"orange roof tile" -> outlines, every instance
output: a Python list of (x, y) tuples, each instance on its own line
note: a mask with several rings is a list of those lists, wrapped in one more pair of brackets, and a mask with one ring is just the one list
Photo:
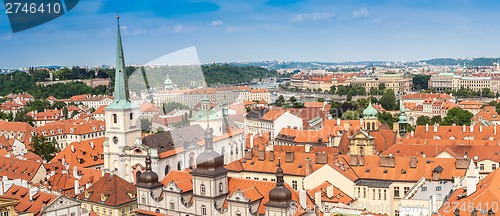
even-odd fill
[(161, 183), (165, 186), (167, 186), (169, 182), (174, 182), (183, 192), (192, 191), (193, 188), (192, 177), (189, 170), (179, 171), (175, 170), (171, 170), (161, 181)]
[(100, 138), (91, 139), (78, 142), (73, 142), (71, 143), (54, 157), (50, 162), (55, 162), (57, 161), (69, 164), (72, 168), (74, 166), (82, 168), (89, 167), (103, 164), (103, 144), (105, 140), (105, 136)]
[[(338, 203), (348, 205), (350, 204), (355, 200), (352, 198), (344, 192), (327, 181), (323, 182), (323, 183), (312, 189), (307, 191), (310, 197), (314, 199), (315, 195), (317, 192), (321, 192), (321, 198), (322, 202), (334, 203)], [(329, 186), (333, 186), (333, 196), (329, 197), (327, 195), (327, 189)]]
[(57, 198), (58, 196), (47, 193), (42, 192), (38, 192), (33, 196), (33, 200), (30, 200), (29, 189), (27, 188), (15, 185), (12, 185), (6, 193), (1, 197), (12, 198), (20, 201), (14, 206), (16, 212), (31, 212), (35, 216), (41, 215), (42, 207), (49, 204)]
[[(107, 173), (101, 178), (82, 193), (77, 196), (78, 199), (83, 200), (90, 202), (108, 205), (109, 206), (118, 206), (129, 203), (135, 203), (137, 190), (135, 186), (131, 183), (130, 183), (116, 175), (111, 174)], [(102, 194), (107, 197), (104, 201), (100, 199)], [(86, 194), (91, 195), (86, 199)]]
[(26, 182), (31, 182), (37, 173), (39, 169), (45, 169), (41, 162), (32, 161), (15, 159), (12, 158), (0, 157), (0, 176), (5, 176), (10, 179), (20, 179), (28, 181)]

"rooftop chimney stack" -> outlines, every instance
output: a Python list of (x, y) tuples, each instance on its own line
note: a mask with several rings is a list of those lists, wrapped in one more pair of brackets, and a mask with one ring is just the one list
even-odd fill
[(466, 131), (466, 125), (463, 125), (463, 133), (467, 132)]
[(341, 119), (339, 118), (337, 118), (336, 123), (337, 126), (340, 126), (341, 122)]
[(314, 198), (316, 206), (321, 207), (322, 205), (321, 195), (321, 191), (319, 191), (315, 193), (315, 198)]
[(307, 209), (307, 201), (306, 197), (307, 195), (306, 190), (300, 190), (299, 193), (299, 203), (302, 208)]
[(258, 152), (258, 160), (260, 161), (264, 161), (266, 157), (266, 153), (264, 149), (259, 149)]
[(286, 152), (286, 156), (285, 161), (287, 163), (292, 163), (294, 160), (294, 152)]
[(75, 179), (74, 184), (75, 195), (78, 195), (80, 193), (79, 188), (79, 182), (80, 181), (76, 180)]
[(470, 133), (473, 133), (474, 131), (474, 126), (475, 126), (473, 122), (470, 126)]
[(334, 195), (334, 190), (333, 185), (329, 185), (328, 187), (327, 185), (327, 196), (330, 200)]
[(437, 133), (438, 129), (438, 124), (436, 124), (438, 123), (434, 124), (434, 133)]
[(33, 201), (33, 196), (37, 194), (39, 190), (37, 187), (32, 187), (30, 188), (29, 189), (29, 197), (30, 201)]
[(306, 151), (304, 152), (309, 153), (311, 149), (311, 145), (310, 144), (306, 144), (305, 146), (304, 144), (305, 150)]
[(429, 131), (429, 127), (428, 123), (426, 123), (425, 128), (425, 132), (428, 132)]
[(275, 160), (275, 156), (274, 151), (269, 151), (269, 155), (270, 155), (269, 161), (273, 162)]

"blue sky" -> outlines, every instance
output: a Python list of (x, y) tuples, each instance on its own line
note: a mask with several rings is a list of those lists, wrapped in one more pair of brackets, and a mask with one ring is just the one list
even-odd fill
[(407, 61), (443, 57), (498, 57), (500, 49), (500, 15), (498, 11), (500, 1), (472, 0), (253, 0), (249, 1), (229, 0), (156, 0), (140, 1), (118, 0), (80, 0), (79, 4), (68, 13), (50, 22), (28, 30), (12, 34), (4, 8), (0, 12), (0, 68), (11, 68), (42, 65), (87, 65), (114, 64), (116, 40), (116, 10), (120, 11), (126, 64), (142, 64), (161, 56), (191, 46), (195, 46), (201, 62), (251, 61), (272, 60), (307, 61), (351, 61), (368, 60)]

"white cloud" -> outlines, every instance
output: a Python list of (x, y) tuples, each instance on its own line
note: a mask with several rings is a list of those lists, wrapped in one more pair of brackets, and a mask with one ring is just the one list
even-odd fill
[(353, 11), (352, 13), (352, 17), (354, 18), (358, 18), (365, 17), (369, 16), (370, 14), (367, 8), (363, 7)]
[(221, 20), (214, 20), (216, 21), (212, 21), (210, 24), (210, 26), (220, 26), (224, 24), (225, 23)]
[(181, 25), (175, 25), (172, 31), (175, 33), (186, 32), (190, 32), (194, 30), (194, 28), (193, 27), (189, 27)]
[(289, 22), (297, 22), (308, 21), (312, 21), (325, 20), (330, 21), (337, 15), (334, 13), (325, 13), (315, 12), (313, 13), (308, 13), (296, 14), (290, 18)]

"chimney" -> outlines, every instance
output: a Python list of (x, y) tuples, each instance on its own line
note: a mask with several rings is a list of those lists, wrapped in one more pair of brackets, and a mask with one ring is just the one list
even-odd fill
[(294, 162), (294, 152), (286, 152), (286, 156), (285, 161), (286, 163), (290, 163)]
[(338, 159), (338, 153), (336, 152), (334, 153), (333, 154), (333, 159), (336, 160)]
[(362, 128), (363, 124), (363, 118), (360, 118), (360, 125)]
[(270, 155), (269, 161), (273, 162), (275, 160), (275, 156), (274, 151), (269, 151), (269, 155)]
[(75, 149), (74, 145), (71, 145), (71, 152), (74, 153), (75, 153)]
[(250, 137), (250, 141), (249, 139), (250, 143), (250, 149), (253, 149), (254, 145), (254, 135), (253, 133)]
[(390, 167), (394, 168), (395, 166), (395, 157), (391, 154), (392, 155), (384, 156), (380, 156), (379, 159), (379, 166), (382, 167)]
[(428, 132), (429, 128), (429, 125), (427, 123), (425, 126), (425, 132)]
[(260, 161), (264, 161), (266, 156), (266, 153), (264, 149), (259, 149), (258, 152), (258, 160)]
[(78, 174), (78, 170), (76, 166), (74, 166), (73, 169), (73, 177), (75, 178), (79, 178)]
[(93, 142), (90, 142), (90, 145), (93, 150), (95, 147)]
[(358, 156), (356, 155), (350, 155), (350, 165), (353, 166), (357, 166), (358, 164)]
[(305, 152), (308, 153), (310, 152), (311, 146), (310, 144), (305, 144)]
[(463, 157), (458, 157), (460, 158), (456, 158), (456, 165), (455, 163), (456, 169), (467, 169), (469, 166), (469, 160), (467, 158)]
[(344, 131), (349, 131), (350, 127), (350, 123), (346, 121), (345, 123), (344, 121)]
[(496, 136), (497, 130), (497, 124), (495, 122), (494, 127), (494, 133)]
[(481, 134), (483, 130), (483, 126), (481, 124), (479, 127), (479, 131)]
[(399, 124), (396, 120), (396, 122), (393, 122), (393, 132), (398, 132), (399, 130)]
[(33, 196), (37, 194), (39, 190), (37, 187), (31, 187), (33, 188), (29, 188), (29, 197), (30, 201), (33, 201)]
[(309, 176), (311, 174), (312, 170), (312, 165), (311, 158), (306, 158), (305, 161), (305, 171), (306, 176)]
[(473, 133), (474, 132), (474, 128), (475, 124), (473, 122), (470, 126), (470, 133)]
[(252, 160), (253, 156), (253, 154), (252, 150), (249, 150), (245, 151), (245, 159), (250, 160)]
[(416, 168), (417, 166), (418, 160), (416, 156), (410, 156), (410, 168)]
[(359, 166), (364, 166), (364, 155), (360, 155), (358, 159), (358, 162)]
[(334, 195), (334, 187), (333, 185), (329, 185), (328, 187), (327, 185), (327, 196), (330, 200)]
[(435, 123), (437, 124), (434, 124), (434, 133), (437, 133), (439, 124)]
[(475, 192), (476, 192), (478, 181), (479, 183), (479, 172), (478, 167), (475, 167), (472, 162), (471, 165), (471, 166), (467, 172), (466, 183), (467, 192), (467, 196), (469, 196)]
[(320, 209), (322, 206), (321, 193), (323, 192), (319, 191), (315, 193), (315, 198), (314, 198), (316, 206), (318, 206)]
[(299, 203), (302, 208), (307, 209), (307, 197), (306, 199), (307, 194), (306, 190), (300, 190), (299, 193)]
[(463, 125), (463, 133), (467, 132), (466, 131), (466, 125)]
[(414, 138), (414, 130), (413, 130), (410, 132), (412, 138), (413, 136)]
[(80, 191), (79, 190), (79, 182), (80, 181), (76, 180), (75, 179), (74, 184), (75, 195), (78, 195)]
[(316, 152), (315, 163), (318, 164), (327, 164), (328, 162), (328, 157), (327, 153), (323, 152)]
[(341, 122), (340, 118), (337, 118), (336, 123), (337, 126), (340, 126)]

